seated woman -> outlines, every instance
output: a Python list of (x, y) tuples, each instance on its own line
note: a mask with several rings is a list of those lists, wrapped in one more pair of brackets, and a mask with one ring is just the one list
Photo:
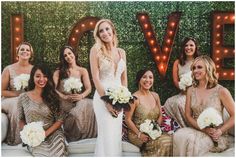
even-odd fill
[(63, 115), (60, 110), (60, 106), (59, 97), (55, 90), (52, 78), (52, 75), (47, 66), (39, 65), (38, 66), (34, 66), (32, 70), (30, 75), (29, 86), (29, 92), (24, 93), (19, 96), (19, 100), (17, 106), (19, 113), (19, 125), (22, 130), (24, 125), (28, 123), (42, 121), (44, 125), (45, 134), (46, 138), (39, 146), (33, 147), (28, 146), (29, 152), (34, 156), (48, 156), (53, 157), (66, 156), (67, 152), (65, 142), (65, 138), (61, 126), (63, 122)]
[[(205, 55), (204, 56), (200, 56), (195, 59), (190, 69), (193, 71), (193, 86), (187, 90), (186, 111), (186, 117), (191, 127), (187, 127), (177, 130), (173, 137), (173, 156), (201, 156), (210, 151), (215, 152), (220, 152), (225, 150), (228, 148), (229, 144), (227, 137), (226, 131), (234, 126), (235, 122), (234, 121), (234, 101), (230, 93), (227, 89), (222, 86), (218, 84), (216, 70), (215, 65), (211, 58)], [(223, 118), (223, 108), (226, 109), (230, 116), (228, 120), (218, 127), (212, 128), (205, 128), (201, 130), (197, 124), (197, 120), (200, 114), (208, 107), (211, 107), (218, 111)], [(219, 142), (217, 147), (213, 145), (213, 141)]]
[(155, 140), (151, 140), (150, 137), (143, 133), (139, 130), (141, 124), (147, 119), (154, 120), (160, 125), (162, 121), (162, 117), (160, 99), (158, 94), (154, 92), (150, 91), (150, 90), (153, 85), (154, 79), (153, 72), (150, 70), (140, 70), (137, 74), (136, 79), (136, 83), (139, 88), (134, 94), (137, 98), (137, 99), (134, 104), (131, 105), (131, 110), (125, 113), (126, 115), (126, 123), (129, 128), (128, 133), (128, 137), (130, 142), (135, 145), (141, 148), (142, 157), (143, 156), (171, 156), (172, 154), (172, 139), (171, 135), (163, 134)]
[(16, 89), (15, 85), (14, 84), (14, 79), (20, 75), (23, 74), (27, 74), (29, 75), (31, 70), (33, 66), (29, 63), (32, 61), (33, 55), (33, 49), (30, 43), (26, 42), (22, 42), (17, 48), (16, 52), (18, 57), (18, 61), (16, 63), (9, 65), (5, 67), (2, 73), (2, 79), (1, 96), (2, 94), (1, 103), (1, 108), (3, 113), (7, 114), (8, 120), (9, 120), (9, 124), (5, 141), (8, 145), (16, 145), (21, 143), (21, 139), (20, 139), (18, 122), (17, 117), (17, 103), (19, 94), (25, 91), (26, 90), (21, 89), (21, 90)]
[(186, 91), (184, 91), (180, 89), (179, 84), (180, 78), (181, 78), (183, 74), (190, 72), (190, 67), (193, 62), (194, 58), (198, 57), (198, 48), (196, 40), (192, 38), (188, 37), (186, 38), (185, 38), (182, 44), (181, 51), (181, 55), (180, 53), (179, 59), (175, 60), (173, 67), (173, 72), (172, 70), (174, 85), (182, 91), (178, 94), (167, 99), (163, 107), (164, 107), (165, 112), (171, 117), (178, 123), (180, 127), (186, 127), (187, 125), (186, 119), (185, 116), (185, 109), (186, 95)]
[[(79, 65), (77, 61), (77, 57), (72, 47), (68, 46), (64, 46), (61, 50), (60, 55), (60, 61), (59, 68), (54, 72), (53, 79), (56, 86), (56, 90), (59, 95), (61, 99), (62, 105), (62, 109), (69, 115), (64, 121), (63, 126), (66, 138), (69, 142), (87, 138), (93, 138), (97, 136), (97, 126), (94, 112), (93, 107), (92, 99), (85, 98), (90, 94), (91, 90), (91, 86), (88, 71), (84, 68)], [(66, 79), (73, 77), (80, 80), (83, 85), (84, 89), (81, 93), (72, 94), (67, 92), (64, 88), (64, 84)]]

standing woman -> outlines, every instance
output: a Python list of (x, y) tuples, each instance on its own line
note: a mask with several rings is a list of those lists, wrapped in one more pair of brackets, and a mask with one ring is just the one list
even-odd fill
[[(181, 128), (174, 133), (173, 144), (173, 152), (174, 156), (201, 156), (210, 151), (215, 152), (221, 152), (225, 150), (229, 147), (229, 144), (227, 136), (227, 131), (234, 126), (235, 122), (234, 105), (234, 101), (230, 93), (227, 89), (222, 86), (218, 84), (218, 82), (215, 65), (211, 58), (205, 55), (204, 56), (200, 56), (195, 59), (190, 69), (193, 71), (193, 86), (187, 90), (186, 108), (186, 117), (190, 125), (190, 127)], [(203, 129), (200, 129), (197, 123), (197, 120), (200, 114), (208, 107), (212, 107), (223, 117), (223, 109), (226, 109), (230, 116), (223, 124), (218, 127), (212, 128), (207, 127)], [(218, 142), (218, 146), (214, 148), (213, 141)]]
[(33, 67), (30, 75), (29, 86), (29, 92), (23, 93), (19, 96), (19, 100), (17, 106), (19, 113), (19, 125), (22, 130), (27, 123), (42, 121), (44, 124), (43, 129), (44, 127), (46, 139), (38, 146), (34, 147), (28, 147), (29, 152), (34, 156), (44, 156), (53, 157), (66, 156), (67, 152), (65, 142), (65, 138), (62, 131), (61, 126), (63, 122), (63, 114), (60, 110), (60, 104), (59, 97), (55, 90), (53, 82), (51, 73), (47, 66), (43, 65), (38, 65)]
[[(172, 72), (174, 84), (179, 90), (179, 82), (182, 75), (191, 71), (190, 68), (193, 61), (198, 55), (198, 48), (196, 40), (192, 38), (188, 37), (186, 38), (185, 38), (182, 44), (181, 51), (181, 53), (179, 59), (175, 60)], [(186, 119), (185, 116), (185, 108), (186, 96), (186, 92), (182, 90), (180, 90), (182, 91), (178, 94), (167, 99), (167, 100), (164, 105), (164, 109), (167, 114), (177, 121), (177, 122), (180, 126), (181, 127), (186, 127), (187, 125)]]
[(128, 138), (131, 143), (141, 148), (142, 156), (152, 156), (156, 157), (161, 156), (172, 156), (172, 136), (166, 134), (162, 134), (161, 136), (154, 140), (153, 140), (147, 135), (143, 133), (139, 130), (141, 124), (145, 122), (146, 119), (153, 120), (158, 124), (161, 125), (162, 121), (162, 117), (160, 99), (158, 94), (149, 90), (152, 88), (154, 80), (153, 71), (146, 69), (145, 70), (141, 70), (137, 73), (136, 78), (136, 85), (138, 86), (138, 90), (133, 95), (137, 97), (137, 99), (134, 104), (131, 105), (131, 110), (125, 113), (126, 118), (125, 120), (128, 127), (129, 127), (128, 134)]
[(2, 79), (1, 96), (2, 94), (1, 102), (1, 106), (2, 112), (6, 114), (9, 120), (9, 124), (7, 132), (7, 136), (5, 142), (9, 145), (16, 145), (22, 142), (21, 141), (19, 134), (19, 130), (17, 116), (17, 105), (18, 97), (20, 93), (24, 92), (24, 90), (19, 90), (17, 91), (14, 85), (14, 78), (22, 74), (27, 74), (29, 75), (33, 66), (30, 62), (32, 61), (33, 57), (33, 49), (30, 43), (26, 42), (22, 42), (17, 48), (16, 52), (18, 57), (18, 61), (16, 63), (9, 65), (5, 67), (2, 73)]
[[(69, 115), (64, 121), (63, 127), (67, 141), (71, 142), (72, 141), (76, 141), (87, 138), (92, 138), (96, 137), (97, 133), (97, 128), (96, 123), (95, 116), (92, 103), (92, 99), (85, 98), (91, 93), (91, 85), (87, 69), (80, 66), (77, 60), (77, 57), (73, 48), (69, 46), (65, 46), (61, 49), (60, 56), (60, 61), (59, 68), (54, 72), (53, 79), (56, 86), (56, 90), (60, 97), (62, 109)], [(84, 90), (79, 94), (71, 94), (65, 91), (64, 86), (65, 80), (71, 77), (78, 79), (83, 84)]]
[[(113, 108), (111, 104), (107, 103), (100, 99), (100, 97), (105, 95), (105, 91), (106, 89), (115, 85), (122, 85), (127, 87), (127, 81), (126, 58), (125, 52), (122, 48), (117, 48), (118, 39), (117, 41), (117, 34), (114, 25), (109, 19), (103, 19), (97, 22), (94, 32), (95, 43), (90, 52), (90, 63), (93, 80), (96, 88), (96, 91), (94, 95), (93, 104), (97, 122), (98, 128), (98, 134), (95, 151), (95, 156), (122, 156), (122, 123), (123, 111), (117, 111)], [(118, 116), (115, 118), (111, 115)]]

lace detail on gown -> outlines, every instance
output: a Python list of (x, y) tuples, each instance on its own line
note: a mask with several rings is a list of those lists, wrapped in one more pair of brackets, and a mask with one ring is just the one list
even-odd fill
[[(95, 91), (93, 102), (94, 109), (96, 117), (98, 129), (98, 134), (96, 146), (95, 151), (95, 156), (122, 156), (122, 122), (123, 112), (120, 112), (117, 118), (113, 118), (106, 108), (105, 103), (102, 99), (101, 101), (99, 94)], [(99, 75), (101, 83), (103, 86), (105, 90), (110, 87), (117, 85), (121, 85), (121, 76), (124, 71), (126, 67), (126, 65), (125, 61), (121, 58), (117, 64), (117, 67), (115, 67), (115, 64), (108, 58), (104, 55), (100, 53), (99, 56)]]

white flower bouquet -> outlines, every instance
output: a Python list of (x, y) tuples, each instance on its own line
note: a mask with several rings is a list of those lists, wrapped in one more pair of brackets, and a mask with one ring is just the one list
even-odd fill
[(13, 83), (15, 88), (16, 88), (17, 92), (19, 90), (26, 90), (28, 86), (28, 82), (30, 78), (30, 75), (28, 74), (22, 74), (18, 76), (13, 79)]
[(191, 74), (192, 76), (192, 71), (191, 71), (187, 73), (186, 73), (182, 75), (181, 75), (179, 83), (179, 88), (184, 91), (186, 90), (186, 88), (192, 85), (192, 78)]
[(116, 87), (112, 88), (108, 88), (105, 92), (105, 95), (101, 97), (101, 99), (109, 103), (113, 106), (113, 108), (119, 111), (122, 109), (127, 110), (131, 109), (129, 103), (133, 103), (134, 99), (134, 98), (131, 93), (126, 87), (122, 86), (118, 86)]
[(45, 132), (43, 128), (43, 122), (31, 122), (24, 126), (23, 130), (20, 132), (20, 136), (22, 140), (23, 143), (29, 145), (31, 147), (35, 147), (41, 144), (45, 139)]
[[(218, 126), (223, 123), (222, 115), (221, 117), (220, 115), (217, 111), (217, 110), (211, 107), (207, 108), (199, 115), (199, 116), (197, 120), (197, 123), (200, 129), (203, 129), (207, 127), (214, 128)], [(217, 148), (218, 144), (217, 141), (216, 143), (215, 141), (214, 144)]]
[(64, 83), (64, 88), (65, 92), (71, 93), (74, 94), (81, 92), (83, 85), (79, 79), (77, 78), (71, 77), (67, 79), (66, 79)]
[(154, 140), (161, 136), (162, 132), (160, 126), (153, 120), (146, 119), (140, 126), (140, 131), (150, 136), (152, 140), (153, 139)]

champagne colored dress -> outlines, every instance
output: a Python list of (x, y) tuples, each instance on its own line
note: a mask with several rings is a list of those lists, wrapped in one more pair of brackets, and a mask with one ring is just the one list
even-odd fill
[[(214, 147), (211, 137), (204, 133), (200, 131), (190, 127), (186, 127), (178, 130), (174, 133), (173, 140), (173, 155), (176, 156), (201, 156), (205, 154), (210, 151), (215, 152), (220, 152), (226, 150), (229, 146), (228, 135), (224, 134), (219, 138), (218, 147)], [(198, 120), (197, 119), (201, 112), (208, 107), (212, 107), (216, 109), (222, 117), (223, 119), (223, 106), (219, 98), (219, 92), (218, 94), (219, 89), (223, 86), (217, 85), (213, 90), (212, 94), (210, 96), (207, 100), (207, 101), (204, 106), (198, 102), (196, 98), (196, 88), (193, 88), (192, 94), (191, 97), (191, 107), (193, 114), (194, 119)]]
[[(172, 154), (172, 136), (167, 134), (162, 133), (162, 135), (155, 140), (150, 139), (145, 145), (143, 143), (133, 131), (129, 129), (128, 132), (128, 138), (131, 143), (141, 148), (142, 157), (143, 156), (156, 156), (154, 157), (161, 156), (171, 156)], [(153, 120), (157, 120), (158, 116), (159, 118), (160, 112), (158, 106), (157, 106), (151, 110), (147, 110), (145, 107), (140, 104), (139, 104), (135, 110), (132, 119), (137, 128), (139, 129), (141, 124), (147, 119)]]
[[(180, 93), (167, 99), (163, 107), (164, 107), (165, 112), (171, 117), (176, 120), (176, 121), (180, 126), (181, 127), (187, 127), (187, 122), (185, 116), (185, 111), (186, 95), (182, 92), (180, 92)], [(182, 65), (178, 64), (178, 75), (180, 79), (182, 75), (189, 72), (191, 67), (192, 61), (188, 61), (184, 64), (186, 65), (180, 66)]]
[[(93, 103), (92, 99), (85, 98), (81, 100), (76, 102), (71, 102), (61, 99), (61, 103), (62, 109), (66, 114), (67, 112), (67, 116), (64, 120), (63, 127), (67, 141), (70, 142), (88, 138), (95, 138), (97, 135), (97, 125), (94, 111), (93, 107)], [(65, 92), (63, 87), (65, 80), (61, 80), (60, 83), (59, 87), (59, 91), (64, 94), (68, 94), (69, 93)]]
[[(7, 133), (7, 138), (6, 136), (5, 142), (9, 145), (16, 145), (21, 143), (21, 141), (19, 133), (20, 131), (18, 121), (18, 117), (17, 105), (18, 97), (12, 97), (6, 98), (8, 97), (2, 97), (1, 100), (1, 108), (2, 112), (6, 114), (8, 118), (9, 121)], [(10, 64), (7, 68), (8, 68), (10, 75), (10, 79), (9, 90), (12, 91), (16, 91), (13, 81), (15, 77), (19, 76), (18, 75), (12, 67)], [(18, 91), (22, 93), (24, 91)]]
[[(18, 105), (17, 105), (19, 113), (19, 120), (23, 120), (27, 123), (42, 121), (44, 125), (44, 130), (46, 130), (50, 127), (57, 121), (63, 121), (63, 115), (60, 115), (53, 113), (45, 103), (38, 103), (32, 100), (31, 99), (27, 94), (28, 93), (24, 93), (19, 96), (19, 98)], [(41, 156), (52, 157), (67, 156), (68, 154), (65, 142), (65, 137), (61, 128), (59, 128), (46, 138), (39, 146), (33, 147), (28, 147), (29, 152), (34, 156)]]

